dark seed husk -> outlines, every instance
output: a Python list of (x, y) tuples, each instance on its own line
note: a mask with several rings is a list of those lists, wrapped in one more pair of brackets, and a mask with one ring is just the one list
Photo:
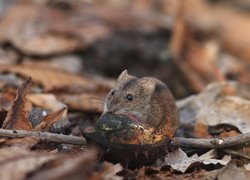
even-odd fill
[(154, 163), (157, 159), (165, 156), (170, 142), (170, 139), (165, 136), (157, 142), (148, 144), (144, 143), (135, 143), (138, 138), (143, 131), (137, 129), (131, 128), (131, 124), (135, 123), (126, 115), (116, 115), (108, 113), (101, 116), (99, 120), (96, 123), (94, 132), (86, 133), (84, 135), (88, 142), (93, 144), (93, 142), (100, 147), (101, 151), (100, 156), (100, 160), (106, 160), (115, 163), (120, 163), (127, 167), (132, 168), (136, 168), (140, 167)]

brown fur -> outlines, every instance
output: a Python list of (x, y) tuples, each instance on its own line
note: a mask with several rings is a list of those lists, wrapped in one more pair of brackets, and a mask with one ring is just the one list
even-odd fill
[[(104, 110), (119, 114), (124, 114), (133, 115), (137, 117), (142, 121), (147, 124), (151, 127), (155, 128), (159, 132), (166, 131), (166, 130), (171, 132), (165, 132), (165, 134), (169, 134), (169, 136), (172, 136), (178, 126), (179, 122), (178, 112), (175, 103), (174, 99), (170, 91), (166, 85), (162, 82), (157, 79), (148, 77), (141, 78), (137, 78), (133, 76), (127, 74), (127, 71), (125, 69), (118, 78), (117, 82), (114, 88), (110, 92), (106, 97)], [(134, 97), (132, 101), (130, 101), (126, 98), (129, 93)], [(112, 91), (116, 92), (112, 95), (111, 93)]]

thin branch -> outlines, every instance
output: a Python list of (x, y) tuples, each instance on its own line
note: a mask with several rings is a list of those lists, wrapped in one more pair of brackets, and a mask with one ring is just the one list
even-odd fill
[(234, 146), (239, 145), (245, 144), (246, 143), (250, 143), (250, 133), (245, 133), (247, 134), (242, 134), (237, 136), (224, 138), (219, 138), (205, 139), (187, 138), (175, 137), (172, 142), (173, 145), (177, 145), (189, 147), (204, 148), (225, 148)]
[[(175, 137), (172, 142), (173, 145), (186, 146), (186, 147), (207, 148), (225, 148), (243, 144), (250, 143), (250, 133), (240, 135), (221, 139), (217, 138), (209, 139), (203, 139), (187, 138)], [(86, 139), (83, 137), (72, 136), (68, 135), (64, 135), (52, 133), (44, 132), (38, 132), (19, 130), (12, 130), (0, 129), (0, 136), (3, 137), (21, 138), (26, 137), (33, 136), (38, 137), (41, 141), (50, 142), (62, 143), (66, 144), (81, 145), (86, 145)]]
[(246, 154), (242, 153), (241, 152), (228, 149), (223, 150), (227, 153), (240, 157), (250, 160), (250, 156)]
[(67, 135), (55, 134), (56, 133), (40, 132), (29, 131), (19, 130), (14, 130), (0, 129), (0, 136), (3, 137), (21, 138), (26, 137), (33, 136), (38, 137), (41, 141), (50, 142), (62, 143), (66, 144), (81, 145), (86, 145), (86, 141), (84, 137), (80, 137)]

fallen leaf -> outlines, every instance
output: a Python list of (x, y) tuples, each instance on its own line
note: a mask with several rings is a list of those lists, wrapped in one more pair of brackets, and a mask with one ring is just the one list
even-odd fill
[(6, 147), (11, 146), (18, 146), (24, 148), (28, 150), (31, 150), (39, 141), (40, 143), (40, 139), (37, 137), (32, 136), (28, 137), (21, 138), (17, 138), (5, 139), (7, 140), (3, 143), (3, 147), (8, 146)]
[(218, 172), (217, 177), (218, 180), (233, 180), (237, 179), (242, 180), (248, 180), (250, 175), (250, 173), (246, 171), (244, 167), (238, 167), (234, 164), (233, 163), (229, 163), (228, 165), (224, 167)]
[(166, 21), (152, 13), (141, 13), (135, 9), (131, 9), (127, 12), (127, 8), (115, 8), (107, 4), (104, 5), (96, 3), (88, 3), (88, 6), (82, 2), (67, 10), (67, 13), (59, 8), (55, 8), (39, 3), (30, 3), (17, 3), (7, 11), (1, 21), (0, 28), (0, 43), (9, 42), (26, 54), (33, 55), (47, 56), (56, 54), (73, 52), (77, 50), (82, 50), (95, 41), (105, 38), (117, 29), (134, 29), (150, 31), (160, 28), (166, 28)]
[(29, 101), (36, 106), (46, 109), (48, 109), (52, 111), (56, 111), (63, 108), (67, 107), (66, 105), (57, 99), (55, 95), (51, 94), (46, 94), (42, 93), (44, 94), (31, 94), (27, 95), (27, 100)]
[[(212, 103), (205, 106), (200, 110), (197, 116), (197, 119), (196, 126), (199, 126), (201, 124), (208, 126), (214, 126), (222, 124), (229, 124), (237, 128), (241, 133), (245, 134), (250, 132), (250, 101), (239, 97), (233, 96), (228, 96), (224, 97), (219, 97), (215, 99)], [(195, 132), (196, 131), (201, 131), (196, 127)]]
[(35, 61), (31, 58), (26, 58), (28, 59), (23, 60), (22, 65), (38, 66), (41, 67), (46, 68), (50, 67), (56, 69), (72, 73), (77, 74), (81, 73), (84, 62), (81, 57), (80, 57), (75, 54), (69, 54), (71, 55), (57, 56), (49, 58), (50, 60), (48, 61), (46, 57), (43, 59), (38, 60), (40, 61)]
[(209, 130), (211, 127), (223, 124), (230, 124), (236, 128), (240, 129), (244, 132), (248, 131), (246, 127), (247, 127), (250, 121), (248, 114), (249, 114), (247, 109), (249, 105), (250, 98), (249, 94), (250, 86), (248, 85), (235, 82), (225, 81), (227, 82), (213, 83), (209, 84), (200, 94), (192, 96), (177, 102), (180, 114), (180, 126), (177, 132), (182, 134), (187, 137), (187, 135), (191, 137), (196, 136), (202, 138), (206, 138), (211, 137)]
[(124, 179), (122, 177), (117, 175), (117, 173), (121, 172), (123, 169), (121, 165), (119, 164), (115, 164), (115, 165), (111, 163), (107, 162), (105, 162), (102, 164), (102, 168), (97, 172), (92, 173), (91, 177), (89, 179), (95, 180), (96, 179), (101, 179), (99, 178), (106, 180), (120, 180)]
[(37, 131), (48, 131), (50, 127), (51, 127), (62, 118), (67, 118), (67, 112), (66, 114), (67, 109), (66, 107), (64, 108), (54, 112), (52, 112), (44, 117), (42, 121), (32, 130)]
[(11, 106), (16, 97), (16, 88), (10, 87), (12, 86), (8, 86), (4, 88), (1, 88), (0, 99), (0, 107), (5, 109), (7, 109), (5, 110), (10, 109)]
[(67, 115), (67, 110), (66, 112), (67, 106), (56, 98), (55, 95), (51, 94), (29, 94), (27, 98), (33, 105), (52, 111), (50, 114), (46, 114), (42, 121), (41, 121), (39, 126), (37, 125), (36, 129), (39, 130), (47, 131), (49, 128), (49, 127), (53, 126), (55, 132), (61, 132), (69, 123)]
[[(198, 29), (203, 32), (209, 29), (211, 31), (215, 31), (222, 44), (222, 48), (239, 57), (243, 59), (250, 60), (250, 55), (248, 49), (250, 45), (249, 38), (245, 38), (250, 30), (250, 22), (248, 21), (249, 17), (248, 15), (242, 12), (235, 11), (235, 9), (231, 8), (226, 8), (222, 6), (215, 6), (210, 3), (206, 1), (193, 0), (189, 0), (186, 4), (186, 10), (190, 10), (185, 14), (188, 14), (188, 19), (189, 25), (193, 24), (193, 28)], [(231, 21), (229, 22), (224, 21), (224, 19), (231, 19)], [(219, 24), (222, 28), (217, 28)], [(236, 28), (240, 26), (242, 28)], [(241, 45), (244, 44), (244, 46)]]
[(18, 88), (16, 98), (13, 103), (10, 110), (8, 112), (3, 124), (2, 128), (7, 129), (26, 130), (32, 130), (32, 126), (29, 120), (28, 119), (28, 113), (31, 109), (31, 105), (26, 101), (26, 95), (29, 93), (31, 85), (31, 78), (29, 78)]
[(220, 159), (214, 159), (215, 157), (215, 152), (216, 151), (212, 150), (201, 156), (199, 156), (196, 154), (190, 157), (187, 156), (186, 153), (179, 148), (178, 150), (171, 152), (168, 154), (166, 156), (164, 160), (164, 165), (168, 165), (172, 167), (175, 170), (179, 171), (183, 173), (193, 164), (198, 163), (202, 163), (205, 165), (214, 164), (214, 165), (218, 164), (225, 165), (231, 160), (231, 157), (229, 156), (224, 156), (223, 159), (219, 160)]
[[(48, 27), (59, 23), (55, 23), (61, 21), (66, 18), (64, 14), (57, 10), (46, 7), (38, 6), (34, 3), (17, 3), (9, 9), (0, 26), (0, 42), (11, 40), (13, 44), (24, 51), (29, 54), (48, 54), (64, 52), (69, 52), (77, 48), (85, 46), (85, 43), (75, 36), (70, 36), (66, 34), (59, 33), (47, 32), (53, 29)], [(7, 34), (6, 35), (8, 27), (14, 29)], [(27, 31), (31, 32), (33, 33), (27, 33)], [(37, 21), (39, 18), (39, 22)]]
[(1, 168), (0, 175), (0, 179), (9, 180), (22, 180), (26, 178), (28, 174), (35, 170), (39, 168), (44, 164), (47, 163), (56, 158), (56, 156), (52, 154), (46, 153), (41, 153), (31, 152), (25, 149), (19, 147), (13, 146), (15, 147), (8, 148), (4, 148), (0, 149), (0, 170)]
[(96, 151), (92, 150), (90, 150), (85, 152), (74, 157), (67, 158), (63, 157), (62, 158), (57, 160), (56, 166), (53, 166), (46, 169), (46, 168), (35, 173), (30, 177), (27, 179), (31, 180), (35, 180), (54, 179), (66, 180), (71, 179), (89, 179), (89, 177), (94, 170), (95, 166), (96, 166), (95, 162), (96, 156)]
[(244, 166), (247, 171), (250, 171), (250, 163), (246, 164)]
[(103, 110), (103, 103), (102, 99), (104, 98), (101, 98), (95, 95), (91, 94), (84, 94), (70, 95), (64, 94), (66, 95), (61, 94), (63, 95), (58, 94), (60, 95), (57, 95), (58, 100), (59, 100), (66, 104), (69, 108), (69, 109), (78, 110), (86, 112), (97, 112), (101, 113)]
[(85, 76), (84, 75), (80, 76), (63, 71), (53, 68), (47, 68), (31, 65), (16, 65), (14, 66), (0, 66), (0, 72), (3, 72), (16, 73), (24, 77), (30, 76), (32, 77), (32, 81), (34, 84), (41, 85), (44, 89), (45, 92), (51, 91), (53, 90), (67, 88), (75, 92), (82, 92), (89, 91), (93, 92), (98, 91), (102, 89), (107, 92), (110, 88), (110, 84), (104, 82), (104, 83)]

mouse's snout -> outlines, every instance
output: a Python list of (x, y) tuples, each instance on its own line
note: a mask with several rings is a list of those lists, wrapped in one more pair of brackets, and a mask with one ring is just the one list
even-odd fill
[(115, 105), (110, 105), (107, 107), (107, 111), (111, 113), (114, 113), (118, 111), (120, 109)]

